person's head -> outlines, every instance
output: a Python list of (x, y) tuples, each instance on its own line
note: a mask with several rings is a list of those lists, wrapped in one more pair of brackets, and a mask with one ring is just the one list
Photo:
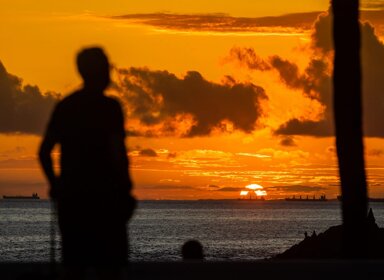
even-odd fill
[(203, 247), (199, 241), (195, 240), (188, 240), (182, 247), (182, 256), (184, 260), (204, 260)]
[(77, 58), (77, 67), (80, 74), (84, 82), (84, 87), (97, 91), (101, 91), (105, 90), (108, 86), (110, 82), (110, 65), (108, 59), (106, 55), (102, 49), (98, 47), (92, 47), (83, 49), (78, 53)]

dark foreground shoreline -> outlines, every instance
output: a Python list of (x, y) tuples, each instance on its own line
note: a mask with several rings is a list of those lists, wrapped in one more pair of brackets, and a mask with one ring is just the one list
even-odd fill
[[(298, 260), (276, 261), (238, 262), (135, 262), (130, 264), (128, 270), (129, 270), (128, 279), (133, 279), (152, 280), (157, 279), (178, 280), (182, 279), (207, 280), (217, 279), (221, 280), (230, 279), (295, 279), (293, 280), (308, 279), (330, 280), (333, 279), (383, 279), (384, 269), (384, 259), (382, 260), (324, 260), (314, 261)], [(50, 265), (47, 263), (0, 263), (0, 279), (5, 280), (40, 279), (49, 279)], [(56, 265), (57, 269), (60, 269), (60, 265)]]

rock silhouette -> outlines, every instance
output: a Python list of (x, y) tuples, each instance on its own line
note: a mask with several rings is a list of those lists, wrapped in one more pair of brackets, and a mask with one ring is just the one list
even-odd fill
[[(315, 231), (311, 236), (305, 237), (303, 241), (293, 246), (284, 252), (274, 257), (274, 259), (331, 259), (342, 258), (344, 257), (342, 240), (343, 236), (343, 225), (339, 225), (331, 227), (324, 232), (316, 235)], [(364, 250), (360, 252), (362, 258), (375, 259), (379, 259), (384, 258), (384, 228), (379, 228), (375, 221), (374, 214), (371, 208), (366, 219), (366, 226), (367, 232), (364, 240), (359, 241), (365, 244)], [(356, 243), (356, 246), (353, 246), (348, 250), (353, 251), (358, 246)]]

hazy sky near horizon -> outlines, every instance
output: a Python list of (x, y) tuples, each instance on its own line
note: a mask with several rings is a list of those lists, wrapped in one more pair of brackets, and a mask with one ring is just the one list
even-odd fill
[[(127, 119), (126, 128), (129, 135), (127, 141), (136, 196), (141, 199), (170, 199), (237, 198), (247, 184), (264, 185), (271, 199), (294, 195), (322, 195), (335, 196), (339, 193), (337, 167), (332, 129), (331, 95), (332, 45), (330, 38), (330, 17), (327, 13), (329, 2), (324, 0), (288, 2), (284, 0), (259, 1), (251, 0), (226, 1), (200, 0), (166, 1), (146, 0), (129, 3), (125, 1), (70, 1), (53, 3), (49, 1), (0, 1), (0, 33), (4, 42), (0, 46), (0, 195), (39, 193), (43, 198), (46, 194), (46, 184), (36, 159), (36, 153), (46, 121), (55, 103), (81, 85), (74, 62), (76, 54), (83, 46), (103, 46), (114, 66), (113, 75), (114, 84), (109, 93), (120, 99), (124, 107)], [(382, 76), (384, 64), (384, 20), (383, 1), (363, 1), (363, 59), (366, 143), (366, 156), (371, 196), (384, 196), (384, 127), (377, 121), (383, 117), (384, 87)]]

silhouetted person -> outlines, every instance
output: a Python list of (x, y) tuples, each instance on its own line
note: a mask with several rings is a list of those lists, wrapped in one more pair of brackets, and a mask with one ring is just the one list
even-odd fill
[(203, 248), (200, 242), (195, 240), (190, 240), (186, 242), (185, 242), (183, 246), (182, 247), (182, 252), (183, 260), (202, 260), (204, 259)]
[[(83, 88), (63, 99), (55, 108), (48, 125), (39, 153), (41, 164), (50, 184), (50, 195), (57, 203), (59, 225), (62, 237), (62, 259), (65, 266), (81, 268), (91, 267), (104, 268), (109, 267), (124, 266), (127, 261), (128, 250), (126, 225), (133, 212), (135, 201), (130, 193), (132, 186), (128, 170), (128, 160), (124, 141), (125, 137), (124, 120), (120, 104), (114, 99), (104, 96), (104, 91), (110, 83), (110, 66), (107, 58), (102, 49), (98, 48), (89, 48), (81, 51), (77, 57), (77, 64), (79, 72), (84, 81)], [(56, 175), (53, 168), (51, 153), (56, 143), (61, 147), (60, 165), (61, 169), (60, 175)]]

